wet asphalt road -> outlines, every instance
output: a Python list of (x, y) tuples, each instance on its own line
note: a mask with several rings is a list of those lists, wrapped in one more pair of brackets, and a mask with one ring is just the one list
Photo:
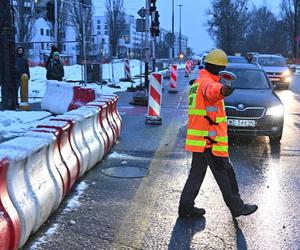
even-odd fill
[[(209, 170), (195, 204), (206, 209), (205, 219), (177, 219), (178, 200), (189, 170), (191, 155), (183, 150), (186, 118), (188, 78), (183, 78), (183, 71), (179, 71), (179, 94), (167, 94), (167, 84), (164, 92), (162, 110), (163, 126), (145, 126), (146, 107), (128, 105), (133, 93), (121, 93), (119, 107), (123, 120), (123, 128), (120, 140), (104, 160), (77, 182), (73, 191), (39, 231), (31, 237), (24, 249), (167, 249), (171, 250), (184, 249), (300, 249), (300, 189), (299, 170), (300, 148), (300, 76), (295, 76), (289, 90), (277, 91), (284, 104), (286, 110), (283, 139), (279, 146), (270, 146), (268, 138), (231, 138), (230, 154), (236, 173), (242, 197), (245, 201), (256, 203), (259, 207), (258, 211), (250, 216), (233, 219), (223, 201), (217, 185)], [(145, 178), (115, 178), (103, 174), (108, 167), (123, 167), (125, 175), (129, 165), (145, 168), (150, 172)]]

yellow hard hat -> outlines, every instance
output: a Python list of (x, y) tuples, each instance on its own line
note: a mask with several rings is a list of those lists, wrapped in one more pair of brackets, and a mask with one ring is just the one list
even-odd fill
[(208, 63), (220, 66), (226, 66), (228, 65), (228, 61), (226, 53), (223, 50), (219, 49), (212, 49), (205, 58), (205, 62)]

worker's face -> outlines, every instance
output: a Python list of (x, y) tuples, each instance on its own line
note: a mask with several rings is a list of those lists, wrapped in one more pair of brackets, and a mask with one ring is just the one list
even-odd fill
[(59, 56), (55, 55), (54, 58), (55, 60), (59, 60)]
[(19, 48), (17, 51), (18, 54), (23, 54), (23, 52), (24, 52), (22, 48)]

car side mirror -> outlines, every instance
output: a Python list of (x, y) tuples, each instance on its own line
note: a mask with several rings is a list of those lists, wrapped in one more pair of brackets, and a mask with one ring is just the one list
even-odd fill
[(189, 84), (190, 86), (194, 84), (193, 83), (198, 79), (193, 79), (189, 81)]
[(293, 73), (297, 72), (296, 71), (296, 67), (294, 66), (289, 66), (290, 71)]

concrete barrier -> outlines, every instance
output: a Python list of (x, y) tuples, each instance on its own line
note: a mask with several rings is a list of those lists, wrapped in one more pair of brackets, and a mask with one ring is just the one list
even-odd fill
[(49, 140), (46, 138), (41, 138), (27, 137), (23, 136), (5, 142), (0, 145), (0, 155), (6, 155), (9, 161), (8, 178), (8, 192), (11, 199), (18, 212), (21, 222), (21, 235), (20, 246), (22, 246), (26, 241), (31, 233), (35, 232), (46, 220), (50, 214), (57, 206), (59, 194), (57, 192), (58, 190), (53, 175), (48, 167), (47, 154), (49, 147)]
[(8, 170), (9, 166), (9, 160), (6, 158), (1, 158), (0, 161), (0, 249), (2, 250), (17, 249), (21, 236), (21, 224), (19, 215), (9, 196), (8, 190), (7, 175)]
[(95, 126), (95, 119), (97, 119), (98, 114), (97, 114), (91, 110), (85, 109), (75, 109), (64, 114), (67, 115), (76, 115), (80, 117), (82, 122), (80, 122), (79, 126), (81, 126), (81, 130), (84, 131), (83, 136), (89, 148), (91, 153), (89, 163), (87, 169), (88, 170), (95, 166), (99, 161), (100, 158), (103, 157), (105, 150), (105, 146), (104, 141), (101, 141), (101, 140), (97, 134)]
[(62, 121), (53, 121), (45, 122), (41, 121), (37, 126), (37, 128), (51, 128), (56, 130), (55, 134), (57, 138), (58, 144), (59, 153), (66, 168), (59, 169), (60, 172), (61, 170), (61, 174), (65, 179), (66, 175), (65, 170), (67, 171), (67, 192), (69, 192), (72, 187), (79, 176), (80, 172), (80, 163), (78, 157), (72, 147), (70, 140), (72, 136), (72, 131), (69, 123)]
[(78, 156), (80, 163), (80, 172), (79, 177), (83, 176), (84, 174), (87, 170), (90, 160), (92, 152), (91, 151), (86, 140), (85, 139), (83, 134), (86, 132), (82, 130), (82, 126), (81, 123), (85, 121), (79, 116), (75, 115), (71, 115), (67, 113), (64, 115), (60, 115), (56, 116), (53, 120), (64, 121), (74, 123), (73, 127), (73, 131), (71, 139), (71, 144), (74, 145), (73, 147), (75, 151)]
[(122, 123), (122, 119), (118, 111), (117, 105), (118, 105), (119, 96), (115, 95), (101, 95), (103, 96), (99, 98), (100, 102), (102, 97), (106, 98), (110, 98), (113, 102), (111, 108), (111, 110), (112, 116), (117, 126), (118, 131), (117, 132), (117, 138), (119, 137), (121, 133)]
[(112, 126), (110, 125), (109, 118), (110, 117), (108, 113), (109, 113), (109, 106), (106, 102), (102, 102), (98, 101), (96, 102), (91, 102), (86, 105), (89, 106), (95, 106), (99, 108), (100, 112), (99, 118), (98, 122), (104, 131), (108, 139), (108, 143), (106, 152), (109, 152), (115, 142), (115, 137)]
[(73, 89), (73, 85), (63, 82), (56, 81), (50, 80), (52, 81), (46, 81), (46, 90), (41, 102), (41, 109), (44, 110), (50, 111), (51, 113), (58, 114), (62, 114), (68, 111), (69, 106), (73, 99), (74, 93)]

